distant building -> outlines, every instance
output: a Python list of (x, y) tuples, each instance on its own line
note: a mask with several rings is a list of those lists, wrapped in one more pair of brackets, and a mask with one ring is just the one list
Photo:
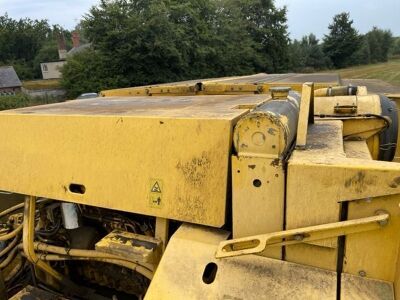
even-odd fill
[(13, 95), (17, 92), (21, 91), (22, 84), (17, 75), (13, 67), (11, 66), (3, 66), (5, 67), (0, 67), (0, 96), (3, 95)]
[(73, 48), (67, 52), (65, 43), (64, 36), (61, 35), (58, 40), (58, 45), (59, 61), (41, 63), (41, 68), (43, 79), (56, 79), (61, 78), (62, 75), (60, 71), (61, 67), (66, 63), (65, 59), (70, 56), (72, 56), (89, 47), (92, 44), (86, 44), (80, 45), (80, 38), (79, 33), (75, 31), (72, 35)]
[(91, 46), (91, 43), (89, 43), (81, 45), (80, 41), (80, 37), (79, 33), (75, 31), (75, 32), (72, 33), (72, 36), (73, 48), (68, 51), (67, 56), (72, 56)]
[(65, 63), (65, 61), (54, 61), (56, 62), (51, 62), (41, 63), (41, 68), (43, 79), (54, 79), (61, 78), (61, 74), (60, 70), (61, 68)]

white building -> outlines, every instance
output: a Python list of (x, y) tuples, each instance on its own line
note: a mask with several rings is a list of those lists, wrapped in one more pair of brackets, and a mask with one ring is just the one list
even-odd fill
[(60, 69), (66, 62), (67, 61), (54, 61), (56, 62), (51, 62), (41, 63), (41, 68), (43, 79), (52, 79), (61, 78), (61, 74)]

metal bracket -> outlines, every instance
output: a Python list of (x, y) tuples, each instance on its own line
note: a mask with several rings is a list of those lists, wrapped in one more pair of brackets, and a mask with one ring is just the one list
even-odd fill
[(263, 252), (268, 247), (281, 246), (301, 243), (313, 241), (356, 233), (380, 229), (388, 223), (390, 214), (379, 212), (376, 216), (326, 224), (307, 227), (253, 236), (229, 240), (220, 242), (216, 254), (216, 258), (222, 258), (259, 253)]
[(303, 84), (301, 97), (300, 108), (297, 130), (296, 149), (300, 150), (305, 149), (308, 129), (308, 125), (314, 123), (314, 83), (308, 82)]

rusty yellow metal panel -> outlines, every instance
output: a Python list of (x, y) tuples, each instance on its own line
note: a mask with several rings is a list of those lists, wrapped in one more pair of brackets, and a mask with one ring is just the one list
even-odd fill
[[(3, 145), (0, 150), (0, 168), (5, 171), (0, 173), (0, 189), (25, 194), (46, 197), (107, 208), (220, 227), (225, 223), (228, 173), (232, 138), (232, 128), (238, 118), (246, 113), (249, 109), (235, 109), (241, 104), (256, 104), (264, 102), (267, 97), (261, 95), (243, 98), (238, 96), (216, 96), (141, 98), (108, 101), (98, 99), (78, 101), (1, 112), (0, 117), (0, 139)], [(156, 182), (161, 190), (152, 189)]]
[(372, 198), (366, 198), (350, 202), (348, 209), (348, 220), (364, 217), (379, 212), (385, 212), (389, 213), (390, 217), (389, 223), (380, 230), (373, 232), (352, 234), (346, 237), (345, 257), (344, 272), (356, 275), (362, 275), (371, 278), (394, 282), (400, 242), (399, 228), (400, 230), (400, 210), (399, 206), (400, 200), (400, 195), (391, 196)]
[[(286, 228), (290, 229), (314, 225), (329, 223), (338, 221), (340, 205), (337, 201), (330, 201), (328, 200), (323, 203), (318, 199), (335, 199), (337, 191), (331, 180), (330, 172), (329, 168), (322, 169), (317, 173), (314, 168), (302, 161), (319, 157), (324, 159), (333, 161), (341, 157), (346, 158), (343, 147), (342, 126), (342, 121), (318, 121), (314, 124), (310, 124), (307, 139), (307, 151), (296, 150), (293, 152), (292, 157), (289, 161), (288, 172), (286, 220)], [(314, 244), (326, 246), (335, 248), (337, 243), (336, 239), (330, 239), (323, 242), (314, 242)], [(287, 254), (290, 258), (290, 250), (295, 247), (287, 246)], [(306, 181), (302, 184), (298, 184), (298, 178), (302, 178)], [(332, 265), (331, 269), (335, 269)]]
[(345, 141), (344, 144), (344, 148), (346, 156), (346, 157), (351, 158), (365, 159), (369, 160), (372, 159), (371, 154), (368, 147), (366, 143), (366, 141)]
[(394, 296), (393, 284), (390, 282), (370, 279), (343, 273), (341, 276), (341, 292), (340, 299), (343, 300), (392, 300), (396, 299)]
[(332, 271), (336, 271), (337, 261), (337, 250), (336, 248), (321, 246), (313, 244), (298, 244), (296, 245), (292, 245), (286, 246), (286, 251), (285, 260), (287, 261), (304, 265), (312, 266)]
[(364, 96), (345, 96), (323, 97), (315, 97), (314, 108), (314, 115), (324, 115), (328, 116), (345, 113), (341, 110), (347, 107), (355, 108), (353, 112), (348, 112), (355, 115), (372, 114), (380, 115), (382, 113), (380, 99), (378, 95), (366, 95)]
[(202, 95), (255, 94), (268, 93), (271, 88), (284, 86), (289, 87), (295, 91), (301, 92), (303, 83), (308, 82), (314, 82), (315, 89), (331, 87), (340, 85), (340, 79), (338, 75), (333, 73), (307, 74), (297, 74), (293, 73), (283, 74), (272, 74), (260, 73), (255, 75), (191, 80), (179, 82), (151, 85), (153, 86), (144, 86), (125, 88), (101, 91), (100, 95), (108, 97), (121, 96), (137, 96), (184, 95)]
[[(248, 157), (242, 157), (232, 156), (232, 209), (233, 237), (237, 238), (278, 231), (283, 230), (284, 207), (285, 180), (285, 176), (283, 167), (279, 159)], [(281, 246), (276, 248), (267, 250), (264, 255), (275, 258), (281, 258)]]
[(395, 278), (393, 285), (395, 294), (395, 299), (400, 299), (400, 251), (399, 251), (397, 259), (396, 267), (396, 271)]
[[(343, 147), (341, 121), (319, 121), (309, 127), (309, 133), (307, 139), (307, 149), (302, 151), (294, 150), (288, 166), (286, 219), (287, 229), (297, 228), (307, 226), (324, 224), (339, 221), (341, 202), (367, 198), (379, 197), (385, 195), (397, 195), (400, 191), (396, 178), (400, 177), (400, 165), (387, 162), (375, 161), (367, 159), (356, 159), (347, 157)], [(310, 264), (314, 266), (335, 269), (334, 259), (337, 254), (332, 252), (332, 257), (324, 259), (310, 260), (310, 257), (324, 258), (320, 246), (337, 248), (337, 239), (328, 239), (311, 246), (306, 250), (296, 253), (296, 246), (286, 246), (286, 258), (291, 261)], [(299, 178), (303, 179), (302, 184), (299, 184)]]
[(221, 259), (216, 259), (215, 254), (218, 243), (226, 239), (228, 234), (222, 231), (203, 227), (184, 224), (178, 230), (171, 239), (163, 256), (148, 290), (145, 299), (243, 299), (275, 299), (279, 300), (290, 299), (336, 299), (336, 273), (331, 271), (299, 265), (256, 255), (251, 255)]

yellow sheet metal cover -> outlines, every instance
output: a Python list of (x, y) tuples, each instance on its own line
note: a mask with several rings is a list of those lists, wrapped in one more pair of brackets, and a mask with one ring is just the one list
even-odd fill
[(268, 95), (250, 96), (143, 97), (103, 100), (105, 99), (91, 99), (0, 112), (0, 190), (45, 197), (185, 221), (219, 227), (224, 224), (228, 173), (228, 164), (232, 138), (232, 128), (238, 118), (248, 112), (248, 107), (268, 100)]

